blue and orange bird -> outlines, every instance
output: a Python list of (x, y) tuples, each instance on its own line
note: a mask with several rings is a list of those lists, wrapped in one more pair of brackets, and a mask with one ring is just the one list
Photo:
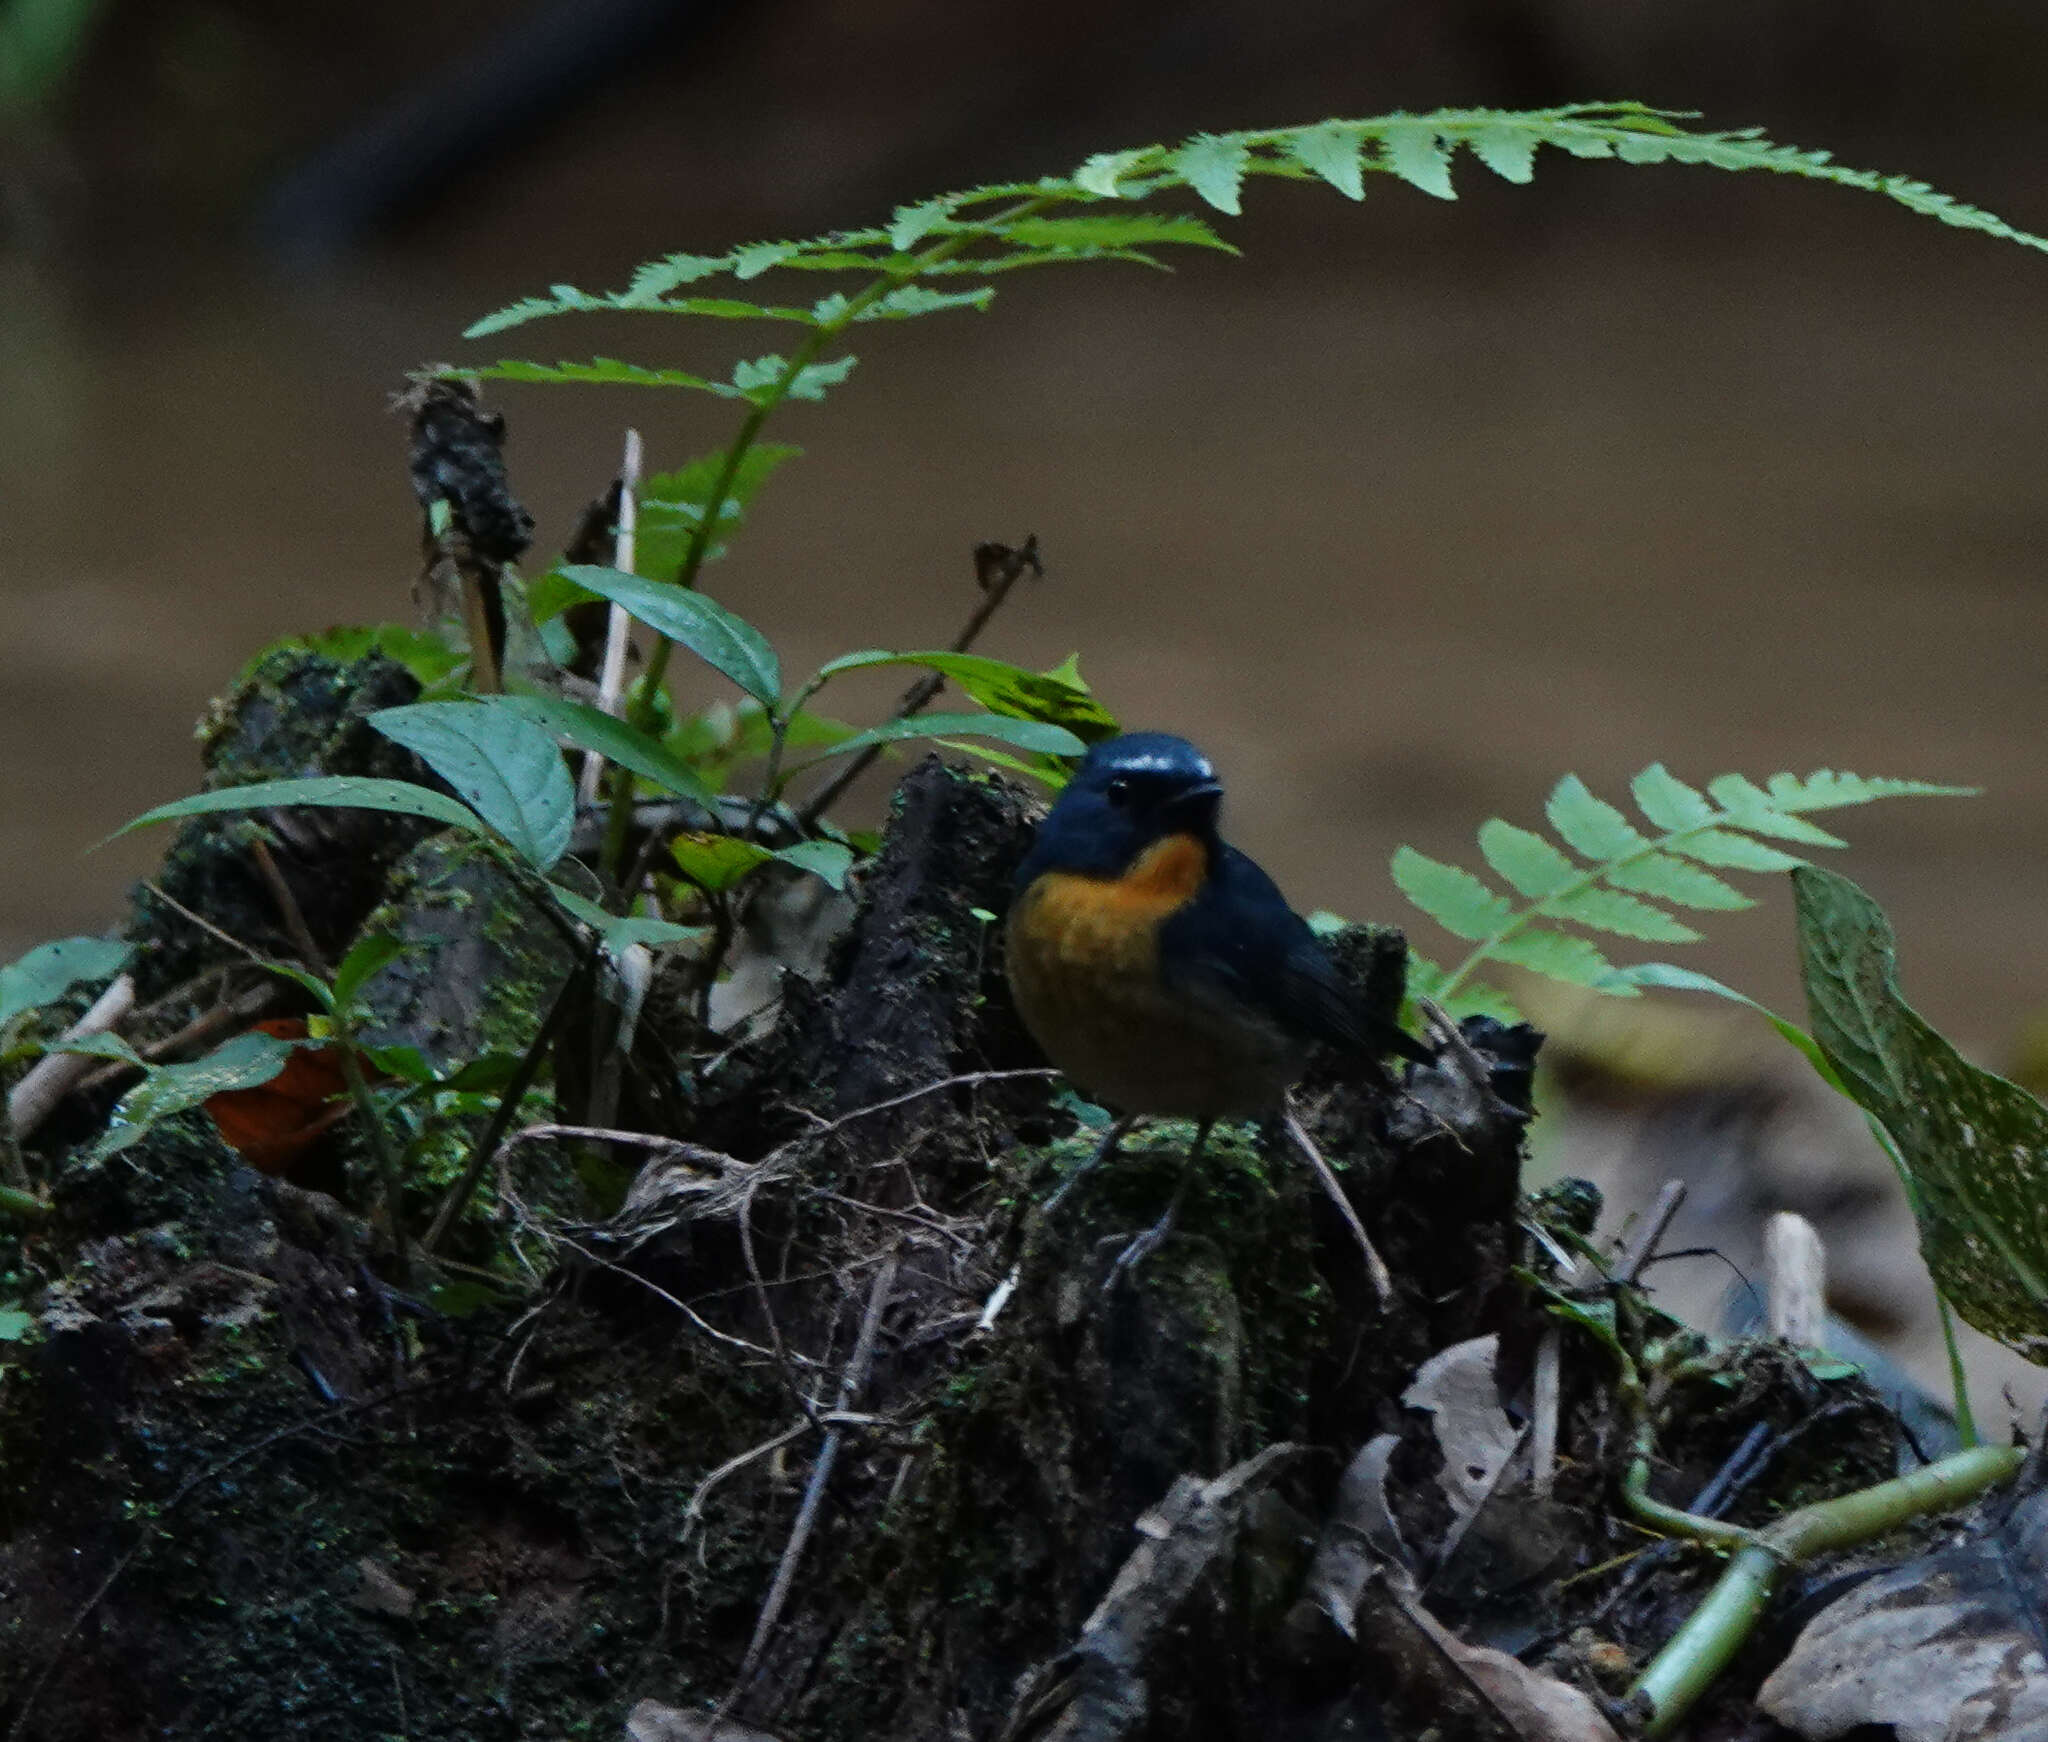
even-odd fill
[(1165, 1239), (1214, 1121), (1277, 1115), (1317, 1043), (1355, 1054), (1432, 1057), (1420, 1043), (1367, 1010), (1311, 930), (1260, 866), (1217, 834), (1222, 787), (1209, 760), (1181, 737), (1138, 732), (1094, 745), (1046, 817), (1020, 870), (1006, 926), (1007, 974), (1024, 1025), (1059, 1069), (1118, 1116), (1097, 1155), (1055, 1193), (1054, 1204), (1089, 1169), (1110, 1156), (1132, 1124), (1146, 1115), (1194, 1119), (1199, 1129), (1178, 1189), (1160, 1221), (1120, 1257), (1111, 1281)]

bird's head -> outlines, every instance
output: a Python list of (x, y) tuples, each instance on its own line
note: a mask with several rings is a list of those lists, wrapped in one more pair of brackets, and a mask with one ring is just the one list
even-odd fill
[(1207, 845), (1215, 843), (1217, 816), (1223, 789), (1210, 762), (1188, 741), (1166, 734), (1137, 732), (1093, 745), (1039, 829), (1035, 844), (1020, 874), (1020, 884), (1048, 870), (1102, 877), (1119, 877), (1148, 849), (1169, 836), (1190, 834)]

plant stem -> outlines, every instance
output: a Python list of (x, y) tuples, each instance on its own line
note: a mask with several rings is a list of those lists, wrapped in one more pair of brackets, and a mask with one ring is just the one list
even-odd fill
[(344, 1012), (334, 1012), (334, 1034), (351, 1100), (366, 1129), (379, 1172), (380, 1188), (394, 1243), (396, 1276), (400, 1286), (409, 1286), (411, 1275), (410, 1241), (405, 1221), (398, 1161), (363, 1071), (352, 1028)]
[(1967, 1375), (1956, 1338), (1953, 1314), (1946, 1296), (1936, 1287), (1935, 1296), (1951, 1378), (1955, 1423), (1964, 1447), (1973, 1449), (1982, 1443), (1974, 1418), (1970, 1400)]
[[(694, 587), (748, 451), (754, 446), (770, 413), (780, 405), (801, 373), (862, 314), (895, 289), (904, 286), (982, 238), (982, 228), (942, 238), (898, 269), (886, 270), (852, 296), (831, 320), (818, 324), (794, 350), (781, 371), (743, 421), (726, 454), (687, 547), (675, 584), (685, 588)], [(656, 636), (628, 723), (643, 731), (649, 728), (674, 645), (668, 636)], [(632, 810), (630, 782), (620, 781), (614, 786), (603, 857), (604, 866), (614, 877), (623, 863)], [(1001, 225), (1035, 214), (1058, 202), (1048, 196), (1021, 199), (988, 222)]]
[(1630, 1691), (1627, 1707), (1649, 1739), (1662, 1736), (1679, 1722), (1746, 1641), (1770, 1597), (1780, 1572), (1820, 1553), (1852, 1547), (1885, 1534), (1917, 1516), (1951, 1510), (2016, 1473), (2026, 1454), (2019, 1448), (1976, 1447), (1896, 1479), (1794, 1511), (1777, 1521), (1737, 1553), (1719, 1582), (1644, 1671)]

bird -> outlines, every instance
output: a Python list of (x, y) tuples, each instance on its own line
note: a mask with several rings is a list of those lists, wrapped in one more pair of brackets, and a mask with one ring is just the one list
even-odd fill
[(1276, 1116), (1319, 1043), (1353, 1054), (1430, 1060), (1429, 1049), (1367, 1008), (1308, 925), (1254, 859), (1222, 840), (1217, 828), (1224, 790), (1211, 761), (1183, 737), (1139, 731), (1091, 746), (1042, 822), (1018, 871), (1004, 931), (1007, 980), (1021, 1022), (1055, 1067), (1116, 1115), (1097, 1153), (1055, 1193), (1048, 1211), (1117, 1146), (1141, 1117), (1177, 1117), (1196, 1121), (1197, 1137), (1167, 1211), (1112, 1266), (1108, 1287), (1165, 1240), (1215, 1122)]

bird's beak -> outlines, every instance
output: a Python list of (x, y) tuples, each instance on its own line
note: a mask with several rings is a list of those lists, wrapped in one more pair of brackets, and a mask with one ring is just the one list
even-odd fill
[(1163, 816), (1172, 827), (1204, 832), (1213, 828), (1223, 793), (1223, 786), (1218, 781), (1210, 780), (1189, 786), (1169, 797), (1160, 808)]

